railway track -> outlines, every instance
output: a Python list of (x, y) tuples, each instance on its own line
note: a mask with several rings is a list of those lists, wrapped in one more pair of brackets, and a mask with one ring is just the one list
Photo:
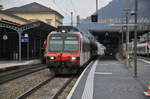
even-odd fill
[(65, 82), (65, 84), (53, 95), (51, 99), (58, 99), (58, 98), (64, 90), (71, 82), (74, 78), (73, 76), (72, 78), (71, 78)]
[(55, 78), (55, 76), (50, 77), (49, 79), (45, 80), (38, 84), (33, 87), (25, 92), (25, 93), (22, 94), (15, 98), (18, 99), (23, 99), (27, 97), (33, 93), (41, 87), (43, 86)]
[[(38, 84), (34, 86), (28, 90), (17, 97), (15, 98), (18, 99), (23, 99), (28, 97), (34, 93), (35, 92), (41, 89), (38, 89), (49, 83), (51, 83), (51, 81), (52, 81), (56, 78), (58, 78), (54, 76), (56, 75), (52, 76), (48, 79), (46, 80), (45, 80)], [(64, 90), (71, 82), (76, 76), (80, 75), (81, 71), (81, 69), (79, 72), (71, 77), (66, 81), (65, 82), (59, 89), (52, 97), (49, 98), (53, 99), (58, 99), (58, 98)]]
[(46, 66), (45, 66), (41, 64), (36, 64), (38, 65), (32, 65), (29, 67), (30, 66), (25, 66), (28, 68), (19, 69), (17, 70), (7, 71), (7, 73), (1, 73), (0, 76), (1, 80), (0, 78), (0, 84), (2, 84), (10, 81), (16, 79), (27, 75), (41, 70), (46, 69)]

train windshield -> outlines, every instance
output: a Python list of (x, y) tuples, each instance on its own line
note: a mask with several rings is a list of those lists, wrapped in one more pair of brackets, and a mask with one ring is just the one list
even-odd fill
[(64, 40), (64, 52), (76, 52), (78, 49), (78, 42), (77, 37), (73, 37), (69, 36), (71, 37), (66, 37)]
[(54, 51), (58, 52), (63, 50), (63, 41), (61, 37), (52, 37), (50, 40), (49, 52), (50, 51), (56, 52)]
[(78, 50), (78, 41), (77, 37), (51, 37), (50, 42), (49, 51), (56, 52), (62, 51), (63, 52), (77, 52)]
[(65, 40), (64, 43), (64, 51), (67, 52), (76, 52), (78, 49), (78, 41), (76, 40)]

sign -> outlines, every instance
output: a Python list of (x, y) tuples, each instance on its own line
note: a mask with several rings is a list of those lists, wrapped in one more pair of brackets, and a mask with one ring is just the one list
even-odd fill
[(21, 38), (21, 42), (24, 43), (25, 43), (29, 42), (29, 38)]
[(91, 18), (91, 22), (98, 22), (98, 15), (96, 14), (94, 15), (92, 15)]
[(3, 40), (7, 40), (8, 38), (8, 36), (7, 35), (3, 35)]

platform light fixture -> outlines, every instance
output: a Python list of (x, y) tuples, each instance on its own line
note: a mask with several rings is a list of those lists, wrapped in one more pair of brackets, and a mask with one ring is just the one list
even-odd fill
[(28, 34), (26, 34), (28, 33), (24, 34), (24, 37), (28, 38)]
[(24, 37), (28, 39), (27, 44), (27, 60), (29, 60), (29, 35), (26, 33), (25, 32)]

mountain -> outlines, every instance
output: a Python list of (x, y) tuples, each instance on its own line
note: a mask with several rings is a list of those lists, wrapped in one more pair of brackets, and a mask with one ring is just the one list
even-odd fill
[[(113, 18), (117, 19), (121, 18), (125, 18), (125, 13), (124, 9), (128, 8), (129, 9), (131, 10), (129, 11), (134, 11), (135, 0), (112, 0), (109, 4), (104, 7), (100, 9), (99, 8), (98, 15), (99, 19), (108, 19)], [(121, 27), (117, 26), (119, 27), (108, 26), (108, 25), (104, 23), (100, 23), (96, 25), (97, 24), (91, 23), (91, 18), (90, 16), (85, 19), (81, 20), (80, 28), (83, 29), (87, 30), (91, 29), (98, 30), (104, 30), (115, 29), (113, 30), (120, 28), (121, 30)], [(142, 17), (146, 17), (150, 18), (150, 0), (138, 0), (138, 18)], [(131, 19), (131, 16), (130, 17)]]
[[(116, 18), (121, 18), (125, 17), (125, 13), (124, 9), (128, 8), (129, 9), (131, 10), (129, 11), (134, 11), (134, 6), (135, 0), (112, 0), (109, 4), (102, 8), (98, 10), (98, 14), (99, 18), (103, 19)], [(138, 17), (150, 17), (150, 0), (138, 0)], [(84, 23), (86, 22), (90, 22), (91, 18), (90, 20), (90, 16), (88, 17), (87, 18), (82, 20), (81, 23), (84, 22)]]
[[(99, 10), (98, 15), (99, 13), (99, 18), (119, 18), (124, 17), (125, 13), (124, 15), (125, 12), (124, 9), (126, 9), (126, 8), (131, 10), (132, 12), (134, 9), (134, 4), (135, 0), (112, 0), (112, 2), (111, 2), (106, 6)], [(141, 17), (150, 17), (150, 11), (149, 13), (150, 9), (150, 0), (138, 0), (138, 16)]]
[(150, 0), (139, 0), (138, 9), (140, 10), (138, 12), (139, 16), (148, 17), (150, 17)]
[(124, 5), (124, 0), (112, 0), (112, 2), (111, 2), (106, 6), (102, 8), (98, 11), (99, 18), (105, 19), (108, 18), (115, 18), (119, 17), (119, 18), (123, 16), (123, 11), (124, 7), (125, 3)]

